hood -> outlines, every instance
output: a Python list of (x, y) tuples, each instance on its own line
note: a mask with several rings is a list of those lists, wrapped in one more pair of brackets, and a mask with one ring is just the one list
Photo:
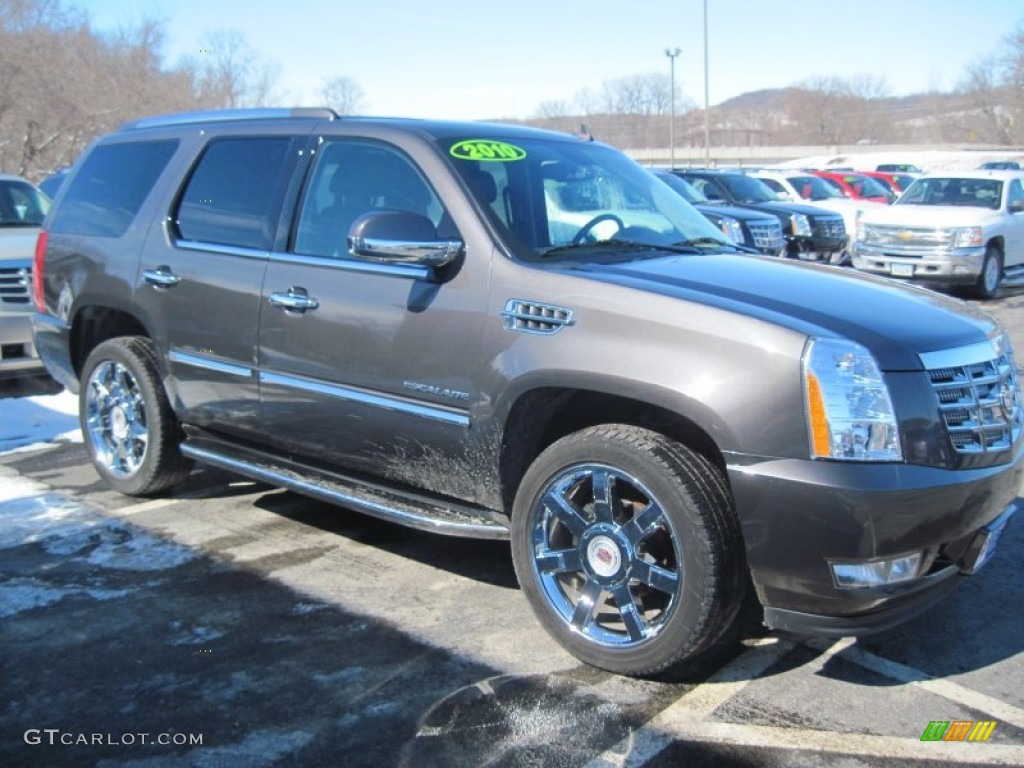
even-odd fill
[(873, 353), (884, 371), (923, 370), (918, 354), (984, 342), (995, 334), (999, 326), (988, 316), (965, 303), (925, 289), (836, 268), (774, 258), (743, 255), (715, 254), (704, 256), (679, 256), (616, 264), (581, 264), (572, 269), (586, 278), (675, 297), (770, 322), (808, 335), (843, 337), (862, 344)]
[(765, 202), (761, 203), (741, 204), (746, 207), (765, 211), (769, 211), (776, 214), (789, 215), (798, 213), (806, 215), (812, 218), (825, 214), (831, 216), (833, 211), (826, 210), (819, 206), (795, 202), (780, 202)]
[(26, 260), (31, 261), (34, 257), (36, 241), (40, 231), (40, 227), (22, 227), (0, 227), (0, 262), (15, 260)]
[(903, 204), (876, 208), (864, 209), (864, 222), (892, 225), (923, 226), (941, 228), (964, 226), (976, 226), (992, 215), (997, 214), (995, 210), (976, 207)]
[(740, 221), (759, 220), (766, 220), (771, 221), (777, 218), (771, 212), (761, 211), (753, 208), (739, 207), (726, 204), (706, 203), (698, 203), (693, 206), (703, 213), (731, 217)]

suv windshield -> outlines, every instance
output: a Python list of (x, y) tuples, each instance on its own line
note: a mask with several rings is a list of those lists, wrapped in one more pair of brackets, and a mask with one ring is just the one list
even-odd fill
[(8, 227), (27, 226), (40, 226), (49, 207), (49, 201), (30, 184), (19, 179), (0, 179), (0, 226)]
[(638, 252), (680, 248), (687, 250), (733, 248), (710, 222), (658, 178), (619, 152), (597, 143), (574, 140), (518, 138), (510, 140), (459, 138), (445, 140), (442, 146), (462, 180), (517, 256), (531, 261), (553, 254), (591, 258), (596, 250), (607, 251), (606, 257), (621, 258), (614, 250), (629, 250), (628, 258), (637, 258)]
[(789, 183), (795, 188), (801, 198), (814, 201), (833, 199), (840, 199), (844, 197), (838, 189), (820, 177), (809, 175), (788, 177)]
[(1003, 182), (995, 179), (986, 179), (933, 177), (916, 180), (894, 204), (963, 206), (999, 209), (1001, 204)]

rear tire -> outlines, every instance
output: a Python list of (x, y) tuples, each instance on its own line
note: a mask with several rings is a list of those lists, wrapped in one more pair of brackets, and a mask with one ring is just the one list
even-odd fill
[(981, 272), (972, 290), (972, 295), (976, 298), (982, 300), (989, 300), (994, 298), (998, 292), (1002, 279), (1003, 265), (1003, 254), (997, 246), (988, 246), (984, 259)]
[(523, 479), (514, 504), (512, 527), (513, 559), (521, 587), (542, 625), (568, 651), (588, 664), (620, 674), (651, 675), (707, 649), (732, 624), (745, 590), (743, 547), (728, 487), (722, 473), (704, 457), (660, 434), (630, 425), (603, 425), (579, 431), (554, 443), (533, 462)]
[(99, 474), (117, 490), (128, 495), (151, 495), (179, 483), (188, 475), (192, 464), (180, 454), (181, 431), (160, 381), (152, 342), (144, 337), (115, 337), (98, 345), (89, 356), (84, 367), (79, 402), (81, 428), (88, 453)]

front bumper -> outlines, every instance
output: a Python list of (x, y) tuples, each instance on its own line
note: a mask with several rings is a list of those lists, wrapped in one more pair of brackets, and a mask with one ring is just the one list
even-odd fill
[[(972, 470), (952, 470), (901, 464), (856, 465), (839, 462), (784, 459), (758, 461), (752, 457), (728, 456), (730, 478), (745, 539), (749, 568), (769, 626), (807, 634), (852, 635), (883, 630), (909, 619), (927, 609), (977, 567), (984, 530), (1021, 504), (1017, 497), (1024, 482), (1024, 440), (1020, 440), (1014, 450), (1012, 461), (1003, 465)], [(917, 578), (880, 587), (840, 588), (834, 581), (830, 563), (894, 558), (917, 552), (923, 553), (923, 562)]]
[(4, 313), (0, 317), (0, 378), (8, 378), (42, 371), (44, 367), (37, 353), (33, 338), (31, 315), (27, 313)]
[(790, 257), (808, 261), (818, 261), (830, 263), (838, 263), (838, 257), (847, 249), (849, 241), (847, 237), (838, 238), (813, 236), (799, 236), (789, 235), (787, 239), (787, 253)]
[(896, 248), (879, 248), (858, 242), (853, 253), (853, 267), (866, 272), (900, 278), (962, 284), (974, 284), (981, 272), (986, 251), (984, 247), (925, 252), (917, 251), (902, 251)]

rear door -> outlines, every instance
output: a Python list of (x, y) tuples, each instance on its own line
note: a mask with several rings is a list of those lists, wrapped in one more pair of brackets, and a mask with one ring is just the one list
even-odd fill
[(257, 370), (257, 339), (263, 278), (286, 190), (300, 158), (309, 131), (296, 131), (295, 124), (275, 126), (262, 124), (212, 138), (206, 143), (171, 203), (168, 217), (151, 231), (141, 260), (135, 300), (148, 317), (155, 339), (169, 362), (169, 391), (182, 421), (233, 433), (248, 433), (258, 429), (260, 412)]

